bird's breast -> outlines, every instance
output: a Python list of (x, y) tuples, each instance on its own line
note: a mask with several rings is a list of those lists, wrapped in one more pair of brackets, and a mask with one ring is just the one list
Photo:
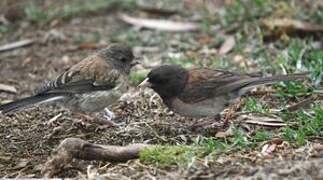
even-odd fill
[(123, 84), (120, 84), (116, 87), (112, 89), (108, 90), (100, 91), (96, 91), (85, 93), (75, 95), (75, 97), (70, 99), (67, 103), (68, 105), (76, 110), (84, 112), (97, 112), (102, 110), (106, 107), (118, 101), (121, 96), (128, 90), (128, 86), (129, 85), (121, 83)]
[(188, 117), (211, 117), (216, 115), (223, 111), (226, 107), (227, 103), (226, 104), (227, 100), (225, 96), (218, 96), (220, 97), (216, 97), (198, 102), (192, 103), (186, 103), (179, 99), (180, 98), (175, 98), (170, 101), (167, 106), (175, 112), (179, 114), (180, 115)]

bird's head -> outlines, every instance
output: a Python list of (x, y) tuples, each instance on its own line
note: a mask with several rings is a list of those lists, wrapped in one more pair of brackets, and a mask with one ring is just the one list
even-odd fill
[(112, 44), (106, 48), (99, 51), (99, 55), (103, 57), (107, 62), (108, 63), (113, 65), (114, 67), (115, 68), (124, 73), (129, 74), (130, 70), (134, 65), (139, 64), (139, 62), (134, 60), (135, 58), (132, 51), (132, 48), (126, 45), (122, 44)]
[(188, 71), (183, 68), (179, 66), (173, 65), (162, 65), (150, 71), (146, 78), (143, 82), (139, 84), (139, 87), (149, 87), (153, 89), (156, 92), (164, 99), (166, 99), (174, 97), (180, 94), (185, 86), (188, 76)]

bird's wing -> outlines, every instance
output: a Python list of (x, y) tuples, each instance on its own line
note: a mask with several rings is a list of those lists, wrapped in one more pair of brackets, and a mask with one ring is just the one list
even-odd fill
[(54, 93), (58, 92), (77, 93), (81, 93), (99, 90), (107, 90), (111, 89), (115, 87), (121, 75), (119, 71), (115, 69), (111, 65), (107, 63), (100, 56), (94, 55), (83, 60), (66, 71), (58, 76), (57, 78), (52, 81), (46, 83), (41, 89), (39, 93)]
[(193, 103), (205, 100), (206, 99), (231, 93), (242, 88), (251, 82), (259, 78), (257, 77), (253, 77), (246, 75), (238, 74), (226, 71), (220, 70), (208, 69), (204, 68), (202, 69), (195, 69), (189, 70), (189, 77), (186, 85), (183, 91), (179, 97), (183, 102), (189, 103)]

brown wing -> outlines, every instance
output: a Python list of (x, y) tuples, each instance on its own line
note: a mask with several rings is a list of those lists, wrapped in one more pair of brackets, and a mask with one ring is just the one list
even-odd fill
[(94, 55), (86, 58), (77, 64), (71, 67), (71, 68), (60, 75), (54, 80), (47, 83), (46, 84), (41, 91), (41, 93), (46, 92), (71, 92), (80, 93), (88, 91), (99, 90), (112, 89), (116, 84), (119, 78), (120, 74), (118, 70), (112, 68), (112, 65), (106, 63), (100, 56)]
[(205, 69), (193, 69), (189, 71), (189, 78), (186, 86), (182, 92), (179, 97), (183, 102), (189, 103), (193, 103), (217, 96), (224, 95), (230, 93), (243, 87), (258, 78), (256, 77), (253, 78), (247, 75), (243, 75), (230, 72), (221, 70), (208, 69), (204, 68)]

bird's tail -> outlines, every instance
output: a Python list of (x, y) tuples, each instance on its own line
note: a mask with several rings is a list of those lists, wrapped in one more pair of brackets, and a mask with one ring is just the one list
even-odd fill
[(16, 101), (11, 102), (6, 104), (0, 105), (0, 114), (3, 113), (7, 113), (12, 111), (17, 110), (28, 107), (29, 106), (42, 103), (54, 101), (68, 97), (66, 93), (47, 93), (45, 94), (39, 94), (31, 97), (27, 97)]
[(269, 77), (256, 77), (248, 79), (243, 80), (241, 80), (246, 82), (237, 82), (243, 86), (239, 86), (239, 95), (242, 95), (249, 91), (251, 89), (255, 87), (255, 86), (267, 84), (271, 84), (278, 81), (284, 81), (299, 80), (303, 80), (307, 78), (308, 73), (302, 73), (298, 74), (280, 75)]
[(292, 74), (284, 75), (280, 75), (269, 77), (262, 77), (250, 82), (247, 86), (254, 86), (262, 84), (271, 84), (278, 81), (284, 81), (299, 80), (303, 80), (307, 78), (308, 73), (300, 73), (298, 74)]

